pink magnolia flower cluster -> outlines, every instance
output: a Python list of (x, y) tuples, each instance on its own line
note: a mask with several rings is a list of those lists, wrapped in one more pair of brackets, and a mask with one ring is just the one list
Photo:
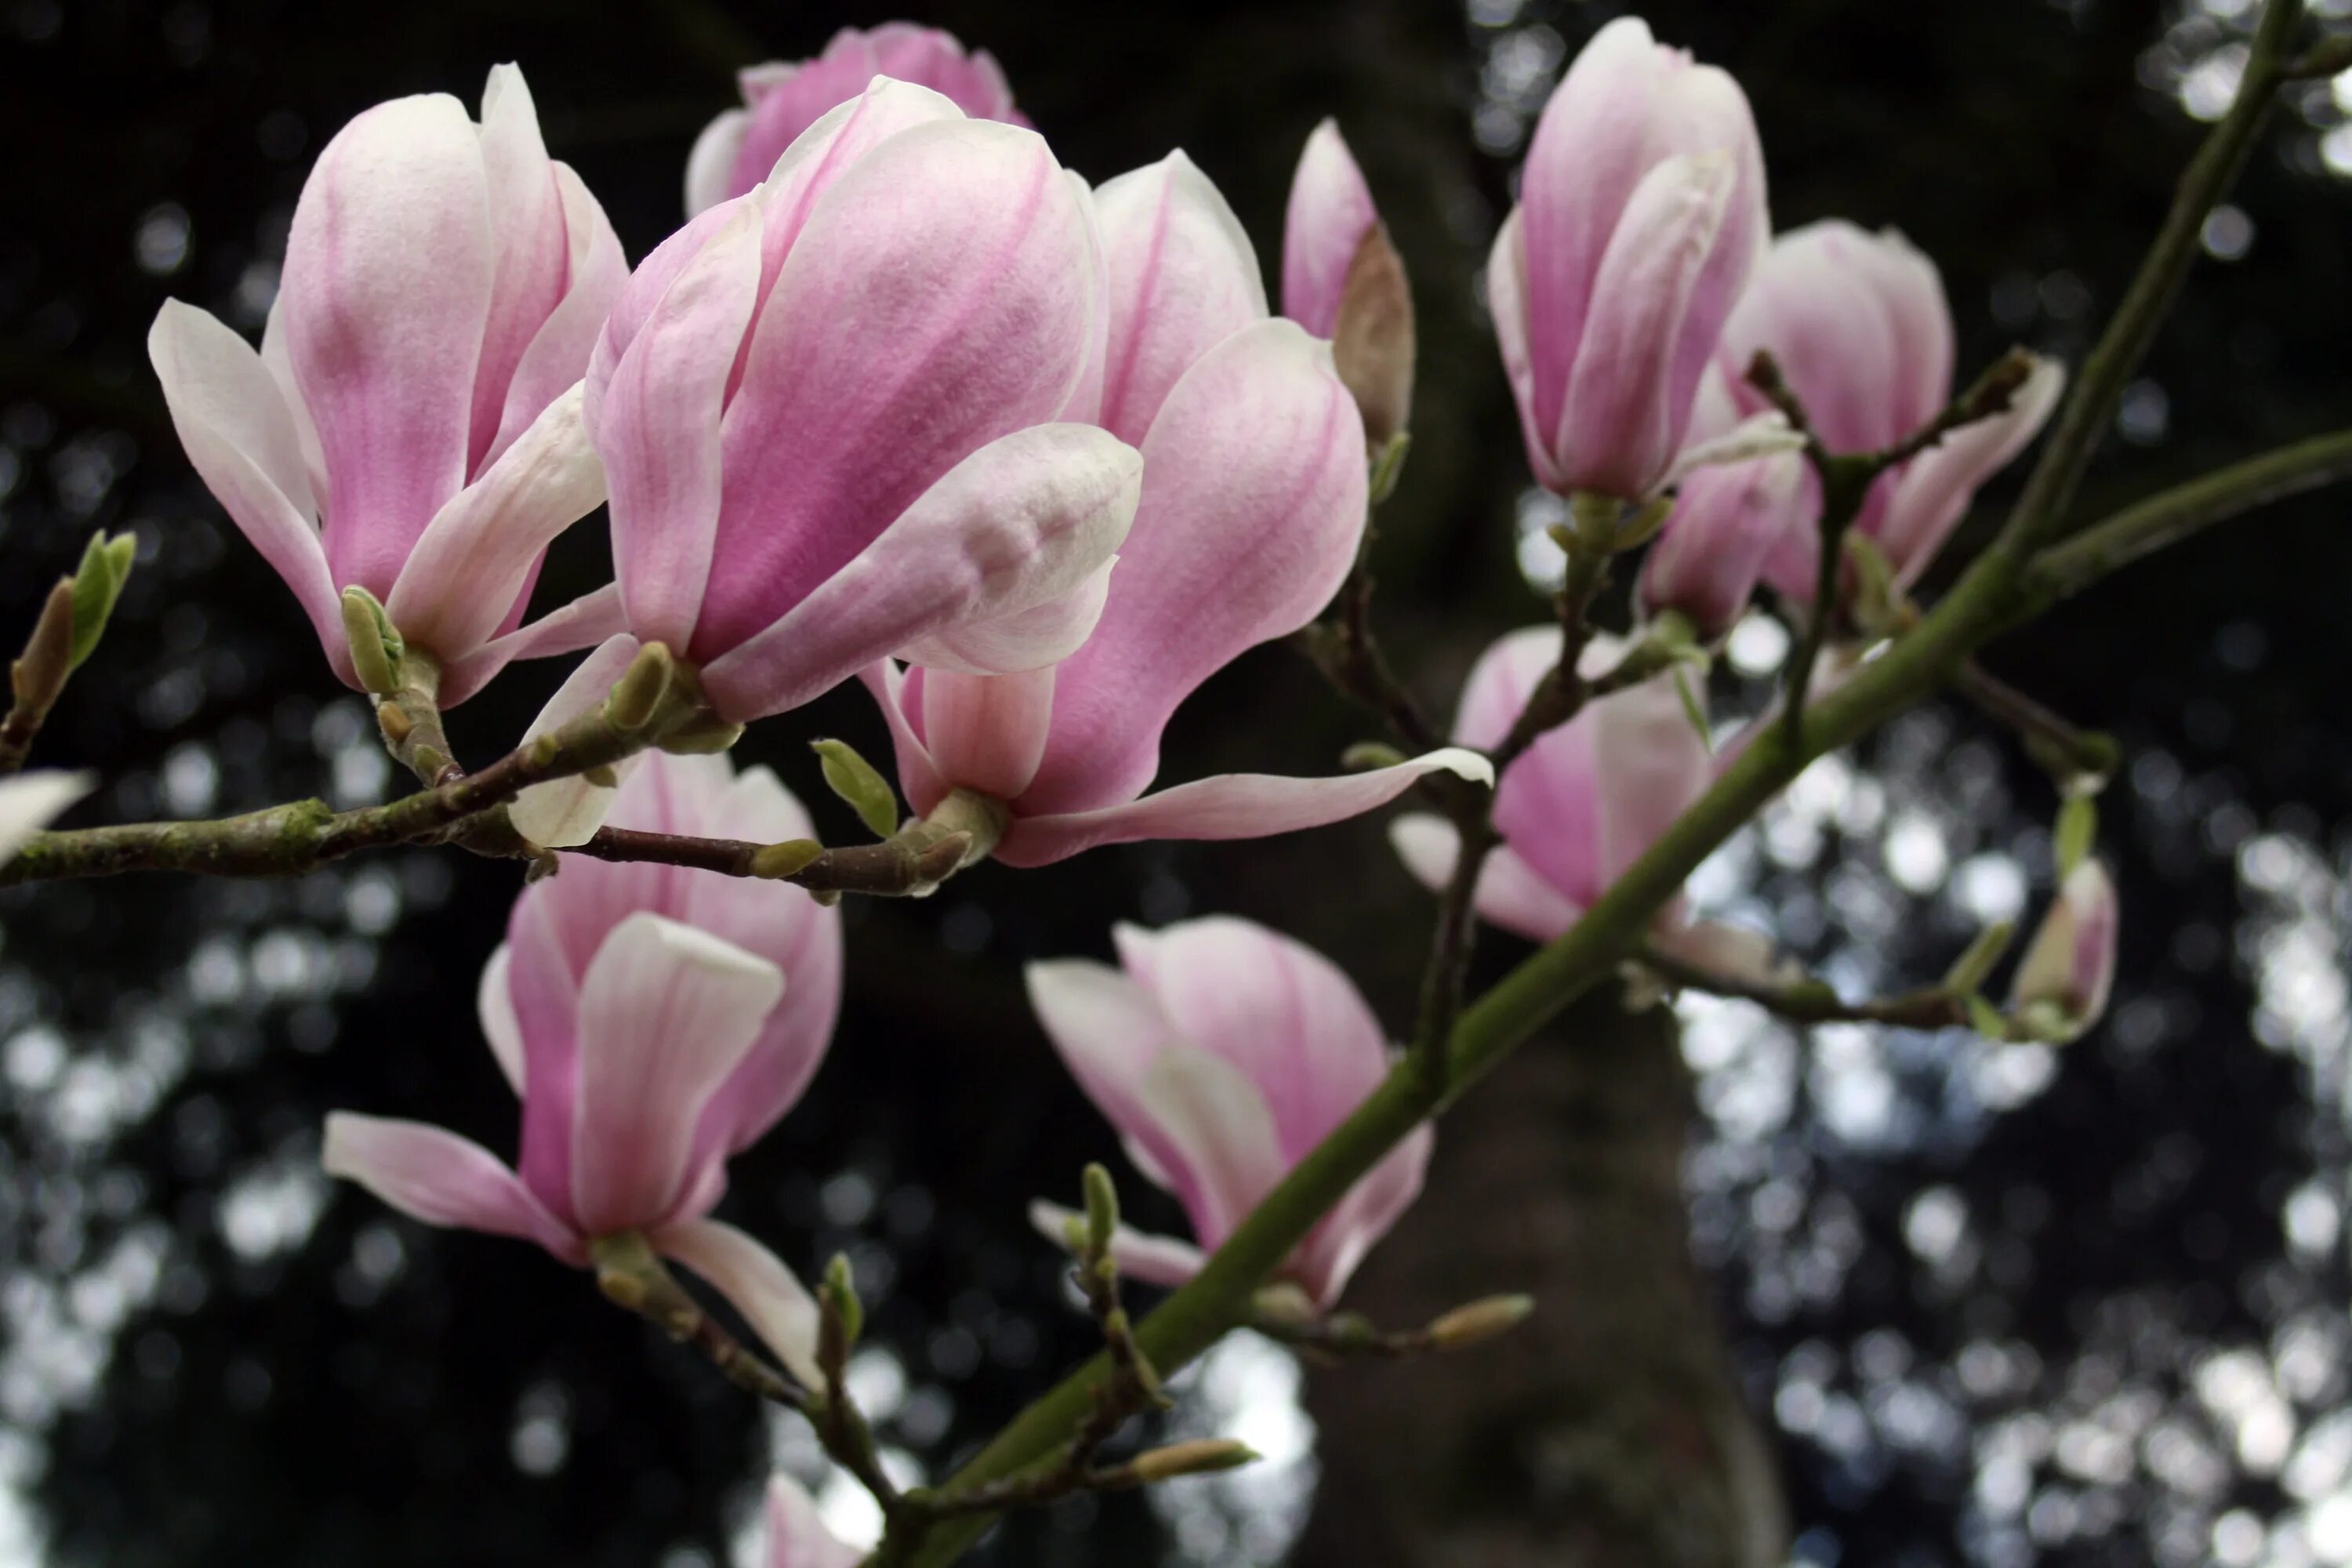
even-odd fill
[[(1227, 774), (1158, 790), (1162, 734), (1188, 696), (1248, 648), (1306, 627), (1339, 590), (1363, 541), (1370, 462), (1411, 406), (1410, 297), (1363, 172), (1328, 121), (1307, 140), (1288, 201), (1276, 317), (1251, 240), (1215, 184), (1181, 153), (1089, 187), (1018, 114), (997, 63), (940, 32), (897, 25), (839, 34), (816, 60), (755, 68), (692, 153), (685, 224), (630, 270), (596, 201), (546, 150), (520, 71), (493, 70), (477, 122), (446, 96), (405, 98), (363, 112), (328, 144), (297, 206), (278, 301), (257, 348), (193, 306), (165, 306), (150, 348), (189, 459), (310, 618), (338, 676), (358, 684), (340, 596), (363, 588), (457, 703), (515, 658), (590, 649), (536, 728), (593, 708), (645, 646), (667, 647), (724, 724), (769, 719), (856, 677), (879, 706), (913, 809), (982, 796), (1003, 820), (995, 858), (1022, 868), (1138, 838), (1243, 838), (1325, 825), (1379, 807), (1439, 770), (1495, 788), (1496, 851), (1475, 889), (1480, 916), (1538, 942), (1572, 926), (1705, 788), (1719, 764), (1669, 673), (1602, 696), (1519, 753), (1497, 782), (1488, 759), (1561, 656), (1557, 627), (1513, 633), (1486, 652), (1464, 690), (1451, 748), (1336, 778)], [(1488, 298), (1534, 476), (1562, 495), (1674, 503), (1638, 595), (1719, 637), (1763, 583), (1801, 601), (1815, 583), (1819, 487), (1746, 372), (1768, 350), (1834, 451), (1884, 449), (1924, 425), (1951, 396), (1954, 325), (1934, 267), (1897, 237), (1830, 222), (1771, 238), (1761, 145), (1739, 88), (1624, 19), (1600, 29), (1545, 109), (1488, 267)], [(522, 892), (480, 984), (481, 1028), (522, 1110), (514, 1163), (437, 1127), (342, 1113), (328, 1123), (325, 1163), (418, 1219), (527, 1238), (576, 1267), (605, 1238), (635, 1234), (724, 1293), (794, 1372), (814, 1384), (816, 1310), (781, 1259), (713, 1215), (729, 1162), (789, 1111), (823, 1059), (842, 989), (839, 919), (798, 888), (702, 870), (576, 858)], [(1182, 1205), (1191, 1240), (1119, 1233), (1114, 1251), (1137, 1279), (1181, 1283), (1388, 1072), (1388, 1037), (1345, 974), (1300, 943), (1242, 920), (1116, 931), (1118, 962), (1034, 964), (1028, 989), (1045, 1034), (1148, 1177)], [(577, 846), (604, 826), (772, 845), (810, 835), (801, 806), (766, 771), (655, 751), (516, 802), (511, 821), (536, 846)], [(2051, 410), (2061, 374), (2038, 364), (2010, 409), (1888, 470), (1855, 522), (1907, 583)], [(2074, 871), (2019, 976), (2016, 1005), (2049, 1035), (2080, 1030), (2104, 1006), (2114, 964), (2115, 891), (2093, 861)], [(1365, 1175), (1287, 1259), (1286, 1279), (1322, 1308), (1415, 1196), (1431, 1151), (1424, 1127)], [(542, 552), (599, 504), (609, 506), (614, 584), (525, 626)], [(37, 774), (0, 786), (0, 858), (77, 796), (80, 780)], [(770, 1507), (777, 1566), (855, 1560), (783, 1484)], [(1462, 849), (1445, 818), (1412, 815), (1392, 835), (1413, 875), (1442, 885)], [(1680, 951), (1756, 956), (1675, 902), (1653, 936)], [(1604, 637), (1584, 656), (1597, 675), (1622, 651)]]

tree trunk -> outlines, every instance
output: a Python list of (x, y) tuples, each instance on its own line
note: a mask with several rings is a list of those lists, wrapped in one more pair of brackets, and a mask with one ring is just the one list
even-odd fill
[(1506, 1338), (1459, 1354), (1318, 1372), (1310, 1397), (1326, 1470), (1315, 1514), (1295, 1561), (1304, 1568), (1767, 1568), (1785, 1562), (1787, 1522), (1769, 1447), (1734, 1384), (1709, 1289), (1691, 1258), (1679, 1173), (1694, 1103), (1666, 1009), (1629, 1017), (1607, 998), (1580, 1008), (1558, 1035), (1521, 1050), (1444, 1122), (1429, 1192), (1365, 1266), (1349, 1300), (1382, 1325), (1419, 1322), (1449, 1305), (1497, 1290), (1534, 1293), (1538, 1313)]

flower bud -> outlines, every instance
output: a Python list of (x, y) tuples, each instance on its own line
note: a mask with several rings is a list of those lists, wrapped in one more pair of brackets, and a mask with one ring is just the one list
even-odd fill
[(1798, 453), (1783, 453), (1743, 463), (1697, 468), (1684, 479), (1640, 578), (1639, 597), (1644, 611), (1652, 616), (1672, 608), (1688, 616), (1701, 640), (1712, 643), (1728, 632), (1744, 613), (1759, 581), (1767, 555), (1786, 528), (1806, 526), (1797, 509), (1806, 473), (1805, 458)]
[(1181, 1477), (1226, 1471), (1255, 1462), (1262, 1457), (1245, 1444), (1231, 1439), (1200, 1439), (1181, 1442), (1146, 1451), (1125, 1467), (1137, 1484), (1150, 1484)]
[(1568, 70), (1539, 118), (1522, 177), (1519, 203), (1499, 231), (1488, 267), (1489, 300), (1533, 468), (1541, 484), (1563, 495), (1583, 489), (1635, 500), (1664, 482), (1687, 436), (1701, 374), (1769, 233), (1761, 149), (1746, 98), (1728, 74), (1654, 42), (1645, 24), (1629, 16), (1601, 28)]
[(1534, 1297), (1522, 1294), (1491, 1296), (1453, 1309), (1430, 1322), (1426, 1331), (1433, 1347), (1443, 1352), (1465, 1349), (1501, 1335), (1525, 1321), (1536, 1310)]
[(1283, 312), (1316, 336), (1331, 339), (1337, 372), (1361, 411), (1369, 447), (1377, 455), (1408, 426), (1414, 370), (1415, 326), (1409, 284), (1402, 261), (1379, 217), (1367, 184), (1334, 122), (1326, 119), (1310, 135), (1293, 180), (1285, 225)]
[(136, 557), (136, 537), (127, 531), (110, 540), (101, 532), (93, 534), (72, 580), (72, 630), (68, 668), (79, 668), (96, 648)]
[(2085, 856), (2064, 879), (2053, 904), (2021, 961), (2013, 984), (2010, 1012), (2014, 1022), (2033, 1037), (2060, 1044), (2080, 1037), (2098, 1020), (2107, 1005), (2116, 966), (2119, 906), (2113, 881), (2099, 860)]
[(863, 823), (878, 837), (887, 838), (898, 829), (899, 802), (888, 783), (848, 742), (835, 739), (820, 739), (810, 743), (820, 758), (823, 776), (827, 786), (856, 813)]

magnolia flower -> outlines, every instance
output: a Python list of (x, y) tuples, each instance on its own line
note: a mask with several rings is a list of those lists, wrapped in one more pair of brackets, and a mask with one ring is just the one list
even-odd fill
[(1382, 226), (1367, 183), (1333, 120), (1326, 119), (1309, 136), (1294, 176), (1286, 209), (1283, 256), (1282, 311), (1315, 336), (1333, 341), (1335, 365), (1363, 415), (1369, 443), (1377, 451), (1409, 423), (1416, 348), (1412, 301), (1402, 266)]
[[(886, 655), (977, 674), (1039, 669), (1077, 647), (1101, 611), (1110, 562), (1136, 511), (1143, 458), (1121, 436), (1088, 421), (1100, 383), (1103, 305), (1099, 248), (1084, 189), (1031, 130), (968, 120), (940, 94), (884, 78), (811, 126), (757, 189), (695, 217), (637, 268), (599, 340), (587, 379), (585, 423), (608, 475), (618, 593), (626, 624), (540, 720), (550, 726), (598, 700), (642, 643), (660, 642), (692, 664), (719, 718), (739, 723), (798, 706)], [(517, 826), (544, 846), (583, 842), (599, 821), (604, 792), (569, 781), (523, 795)]]
[[(1711, 782), (1711, 759), (1668, 674), (1592, 700), (1570, 721), (1546, 733), (1503, 772), (1493, 816), (1505, 841), (1488, 856), (1475, 890), (1475, 910), (1484, 920), (1537, 941), (1549, 941), (1571, 926)], [(1560, 653), (1561, 633), (1551, 626), (1510, 633), (1487, 650), (1467, 679), (1454, 736), (1463, 745), (1489, 748), (1500, 742)], [(1414, 813), (1395, 821), (1391, 839), (1409, 870), (1433, 889), (1446, 884), (1458, 854), (1458, 834), (1443, 817)], [(1616, 639), (1596, 636), (1584, 651), (1580, 667), (1589, 678), (1607, 671), (1623, 652)], [(1684, 924), (1677, 907), (1661, 918), (1670, 929)]]
[(604, 499), (604, 480), (580, 426), (579, 380), (627, 268), (604, 212), (570, 168), (547, 157), (523, 75), (509, 64), (491, 70), (477, 126), (456, 99), (437, 93), (391, 100), (359, 114), (324, 149), (296, 205), (279, 289), (258, 353), (226, 325), (195, 307), (167, 300), (149, 334), (149, 352), (188, 458), (251, 542), (296, 593), (340, 678), (356, 686), (338, 595), (354, 585), (382, 600), (407, 646), (443, 667), (442, 701), (461, 701), (511, 658), (589, 647), (613, 629), (610, 595), (595, 595), (519, 632), (545, 545)]
[(1803, 511), (1804, 497), (1820, 493), (1805, 457), (1792, 450), (1738, 463), (1697, 468), (1681, 479), (1672, 510), (1648, 553), (1638, 582), (1637, 599), (1646, 612), (1677, 611), (1689, 618), (1702, 640), (1711, 641), (1727, 634), (1743, 615), (1760, 580), (1767, 559), (1791, 529), (1809, 528), (1812, 519)]
[(33, 835), (46, 828), (54, 819), (88, 795), (94, 786), (95, 779), (86, 773), (42, 770), (0, 779), (0, 865), (5, 865)]
[(994, 679), (937, 663), (903, 673), (887, 660), (865, 675), (891, 724), (902, 785), (918, 812), (961, 788), (1003, 802), (1012, 820), (994, 853), (1013, 866), (1045, 864), (1097, 845), (1146, 838), (1245, 838), (1329, 823), (1383, 805), (1432, 768), (1485, 778), (1485, 760), (1455, 750), (1354, 776), (1312, 780), (1227, 774), (1144, 795), (1158, 770), (1160, 736), (1178, 705), (1207, 678), (1249, 647), (1306, 626), (1329, 599), (1353, 560), (1363, 525), (1367, 478), (1363, 428), (1325, 346), (1291, 321), (1271, 320), (1250, 242), (1217, 190), (1181, 153), (1104, 184), (1095, 200), (1108, 268), (1108, 338), (1094, 417), (1144, 455), (1141, 500), (1091, 637), (1055, 666)]
[(2064, 878), (2051, 909), (2020, 963), (2012, 986), (2011, 1015), (2038, 1037), (2056, 1042), (2075, 1039), (2096, 1023), (2107, 1006), (2116, 963), (2119, 904), (2114, 883), (2100, 861), (2085, 856)]
[(844, 1543), (828, 1527), (806, 1489), (792, 1477), (779, 1473), (769, 1481), (764, 1511), (765, 1544), (761, 1562), (766, 1568), (854, 1568), (866, 1559), (866, 1551)]
[[(1312, 949), (1248, 921), (1215, 916), (1150, 931), (1122, 924), (1113, 931), (1121, 967), (1073, 959), (1031, 964), (1025, 977), (1039, 1018), (1083, 1089), (1120, 1133), (1131, 1158), (1148, 1178), (1178, 1196), (1192, 1224), (1194, 1244), (1119, 1229), (1112, 1248), (1122, 1271), (1150, 1283), (1178, 1284), (1189, 1278), (1288, 1171), (1362, 1102), (1389, 1070), (1391, 1049), (1376, 1017), (1343, 972)], [(1422, 1126), (1367, 1173), (1296, 1248), (1281, 1272), (1328, 1308), (1368, 1250), (1419, 1194), (1433, 1133)], [(1062, 1238), (1061, 1212), (1040, 1204), (1032, 1215), (1050, 1237)]]
[[(1725, 329), (1717, 360), (1737, 411), (1752, 414), (1766, 405), (1745, 374), (1759, 351), (1769, 351), (1825, 446), (1837, 453), (1863, 453), (1890, 447), (1928, 423), (1952, 399), (1954, 325), (1936, 265), (1893, 230), (1875, 234), (1833, 219), (1793, 230), (1776, 240)], [(1908, 584), (1927, 568), (1983, 482), (2012, 459), (2049, 417), (2064, 385), (2063, 367), (2038, 358), (2007, 412), (1962, 427), (1926, 452), (1887, 471), (1871, 489), (1853, 527), (1885, 554), (1900, 583)], [(1810, 602), (1817, 584), (1821, 498), (1818, 478), (1807, 469), (1788, 499), (1764, 568), (1765, 578), (1782, 593)]]
[(868, 31), (844, 27), (815, 59), (795, 62), (770, 62), (741, 70), (738, 79), (745, 107), (723, 111), (700, 133), (690, 156), (685, 183), (688, 216), (750, 191), (766, 178), (784, 151), (827, 110), (861, 94), (877, 75), (941, 92), (971, 119), (1028, 124), (1016, 110), (1002, 69), (986, 49), (970, 53), (946, 31), (897, 21)]
[(1645, 24), (1627, 16), (1603, 26), (1569, 68), (1538, 120), (1522, 175), (1519, 201), (1498, 233), (1488, 267), (1489, 300), (1535, 476), (1549, 489), (1642, 499), (1670, 481), (1685, 447), (1701, 374), (1769, 232), (1762, 153), (1747, 100), (1729, 75), (1655, 43)]
[[(605, 863), (582, 858), (523, 891), (479, 986), (480, 1021), (495, 1058), (522, 1103), (520, 1157), (511, 1170), (477, 1144), (429, 1125), (337, 1112), (328, 1118), (323, 1163), (417, 1219), (535, 1240), (563, 1261), (582, 1266), (597, 1237), (634, 1231), (720, 1289), (803, 1378), (812, 1378), (815, 1307), (784, 1267), (742, 1232), (707, 1217), (725, 1189), (724, 1161), (756, 1140), (796, 1102), (823, 1057), (838, 1008), (841, 956), (838, 916), (795, 887), (653, 863)], [(617, 824), (656, 832), (776, 841), (808, 836), (806, 813), (765, 768), (735, 775), (726, 758), (652, 755), (618, 793), (612, 814)]]

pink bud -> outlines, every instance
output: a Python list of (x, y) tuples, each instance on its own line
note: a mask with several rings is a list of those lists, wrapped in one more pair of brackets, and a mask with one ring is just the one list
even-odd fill
[[(1746, 376), (1758, 352), (1769, 352), (1825, 446), (1841, 455), (1884, 449), (1919, 429), (1946, 406), (1954, 394), (1954, 325), (1939, 276), (1932, 261), (1893, 230), (1874, 233), (1832, 219), (1793, 230), (1776, 239), (1725, 327), (1717, 360), (1738, 410), (1753, 415), (1768, 405)], [(1901, 582), (1909, 583), (1925, 570), (1978, 486), (2017, 454), (2048, 416), (2064, 383), (2062, 370), (2041, 361), (2007, 413), (1963, 428), (1934, 448), (1879, 479), (1854, 525), (1887, 555)], [(1817, 584), (1819, 480), (1808, 471), (1794, 507), (1800, 523), (1783, 531), (1766, 563), (1766, 577), (1782, 593), (1809, 601)]]
[(1689, 617), (1702, 640), (1711, 641), (1726, 634), (1746, 611), (1768, 555), (1787, 531), (1811, 523), (1801, 511), (1808, 468), (1802, 454), (1789, 452), (1742, 463), (1696, 468), (1681, 482), (1670, 514), (1644, 563), (1638, 591), (1641, 605), (1651, 613), (1673, 609)]
[(945, 658), (937, 641), (914, 652), (918, 668), (875, 666), (866, 679), (891, 721), (904, 789), (919, 811), (961, 787), (1005, 801), (1013, 820), (995, 853), (1010, 865), (1043, 864), (1097, 845), (1150, 837), (1227, 838), (1263, 836), (1335, 821), (1386, 803), (1433, 767), (1478, 773), (1483, 760), (1450, 750), (1394, 768), (1325, 781), (1225, 774), (1146, 797), (1159, 763), (1159, 738), (1178, 705), (1208, 677), (1250, 647), (1302, 627), (1327, 604), (1352, 562), (1363, 527), (1367, 466), (1363, 428), (1326, 346), (1289, 321), (1270, 320), (1250, 244), (1220, 193), (1181, 153), (1107, 183), (1095, 195), (1110, 295), (1098, 418), (1116, 434), (1139, 443), (1143, 459), (1140, 501), (1083, 645), (1052, 668), (992, 676), (982, 660)]
[(626, 267), (603, 211), (569, 167), (548, 159), (521, 72), (504, 65), (491, 71), (478, 126), (454, 98), (432, 94), (384, 102), (353, 119), (324, 149), (296, 208), (277, 303), (258, 354), (228, 328), (196, 308), (167, 301), (150, 333), (150, 353), (190, 459), (248, 539), (297, 593), (340, 676), (354, 682), (340, 616), (339, 592), (358, 585), (385, 603), (406, 642), (445, 666), (444, 703), (461, 700), (511, 658), (588, 647), (612, 626), (568, 623), (546, 636), (516, 632), (546, 543), (603, 500), (603, 483), (571, 395)]
[(803, 133), (754, 192), (706, 211), (645, 260), (616, 305), (590, 369), (585, 419), (610, 480), (616, 574), (629, 632), (694, 661), (717, 710), (739, 722), (798, 706), (873, 660), (896, 652), (999, 674), (1049, 665), (1083, 641), (1101, 601), (1097, 579), (1125, 534), (1136, 504), (1141, 458), (1119, 438), (1093, 426), (1056, 422), (1093, 361), (1100, 260), (1084, 195), (1033, 131), (970, 121), (931, 90), (881, 78)]
[[(789, 1273), (745, 1237), (704, 1217), (724, 1190), (724, 1161), (756, 1140), (796, 1102), (822, 1058), (839, 1006), (841, 952), (838, 915), (793, 886), (646, 863), (608, 863), (575, 857), (557, 877), (527, 887), (481, 979), (483, 1033), (522, 1107), (521, 1156), (514, 1171), (478, 1146), (428, 1125), (339, 1113), (329, 1119), (324, 1158), (329, 1173), (358, 1181), (395, 1207), (426, 1221), (528, 1237), (577, 1265), (598, 1237), (633, 1230), (712, 1280), (761, 1322), (797, 1317)], [(647, 753), (617, 794), (610, 816), (614, 824), (654, 832), (776, 841), (809, 836), (806, 813), (764, 767), (736, 775), (726, 758)]]
[(2119, 901), (2112, 880), (2101, 862), (2086, 856), (2064, 879), (2050, 910), (2021, 961), (2013, 982), (2011, 1012), (2020, 1022), (2053, 1040), (2071, 1040), (2089, 1029), (2104, 1015), (2111, 992), (2116, 960)]
[[(1026, 972), (1033, 1005), (1082, 1088), (1129, 1143), (1148, 1175), (1179, 1197), (1191, 1221), (1196, 1246), (1122, 1231), (1113, 1245), (1123, 1268), (1137, 1278), (1165, 1284), (1187, 1279), (1285, 1174), (1368, 1096), (1389, 1070), (1390, 1048), (1377, 1019), (1342, 971), (1305, 945), (1245, 920), (1210, 917), (1152, 932), (1127, 925), (1115, 930), (1121, 968), (1076, 959), (1035, 963)], [(1426, 1127), (1416, 1131), (1354, 1186), (1293, 1253), (1283, 1272), (1323, 1306), (1335, 1300), (1358, 1262), (1418, 1194), (1433, 1137)]]
[(1685, 443), (1701, 374), (1769, 233), (1762, 154), (1746, 98), (1729, 75), (1655, 43), (1645, 24), (1629, 16), (1604, 26), (1570, 68), (1539, 119), (1521, 180), (1519, 203), (1498, 234), (1488, 268), (1489, 300), (1536, 477), (1549, 489), (1642, 499), (1664, 481)]
[[(1537, 941), (1548, 941), (1568, 929), (1662, 834), (1710, 782), (1708, 746), (1693, 726), (1671, 675), (1664, 675), (1591, 702), (1569, 723), (1549, 731), (1505, 771), (1496, 795), (1495, 820), (1506, 841), (1489, 857), (1475, 891), (1481, 918)], [(1557, 627), (1533, 627), (1505, 637), (1480, 659), (1465, 686), (1454, 737), (1464, 745), (1488, 749), (1501, 742), (1560, 652)], [(1452, 875), (1459, 841), (1450, 824), (1433, 816), (1413, 814), (1397, 821), (1391, 837), (1409, 870), (1433, 887)], [(1589, 679), (1608, 669), (1623, 652), (1615, 639), (1596, 637), (1580, 665)]]
[(1333, 121), (1326, 120), (1310, 134), (1294, 178), (1287, 208), (1283, 264), (1284, 312), (1315, 335), (1333, 341), (1336, 369), (1360, 406), (1372, 448), (1383, 448), (1409, 422), (1416, 349), (1412, 303), (1402, 263), (1381, 222), (1368, 185)]
[(700, 134), (690, 156), (685, 184), (688, 216), (749, 191), (767, 178), (783, 153), (828, 110), (862, 94), (877, 75), (934, 89), (971, 118), (1025, 126), (999, 64), (986, 49), (967, 53), (960, 40), (944, 31), (896, 21), (867, 31), (846, 27), (836, 33), (822, 55), (801, 62), (767, 62), (738, 73), (744, 107), (721, 112)]

